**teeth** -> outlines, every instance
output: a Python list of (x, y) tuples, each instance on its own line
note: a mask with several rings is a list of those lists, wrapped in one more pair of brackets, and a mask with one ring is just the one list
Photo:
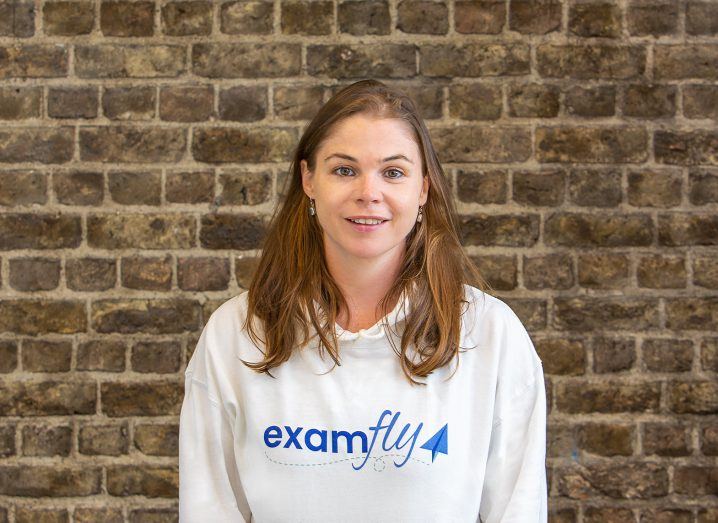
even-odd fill
[(350, 219), (350, 221), (361, 224), (377, 224), (382, 223), (383, 220), (369, 219)]

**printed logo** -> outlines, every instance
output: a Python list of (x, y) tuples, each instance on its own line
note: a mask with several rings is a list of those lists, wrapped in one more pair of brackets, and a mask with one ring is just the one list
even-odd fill
[[(386, 424), (385, 418), (392, 415), (392, 411), (387, 409), (382, 412), (376, 424), (363, 431), (328, 430), (323, 429), (298, 427), (271, 425), (265, 429), (263, 438), (265, 445), (269, 448), (293, 449), (306, 452), (361, 454), (350, 459), (351, 462), (361, 460), (358, 466), (352, 462), (352, 468), (357, 471), (362, 469), (371, 458), (383, 462), (384, 455), (373, 456), (374, 453), (397, 451), (394, 455), (404, 459), (399, 462), (394, 461), (395, 468), (403, 467), (411, 458), (424, 426), (423, 421), (412, 431), (412, 424), (407, 422), (396, 436), (401, 411), (397, 411)], [(431, 462), (434, 462), (438, 454), (448, 454), (448, 422), (418, 448), (431, 451)], [(340, 460), (323, 463), (327, 465), (343, 462), (348, 460)], [(376, 445), (381, 435), (381, 451)], [(399, 451), (405, 448), (403, 456)], [(414, 456), (413, 460), (422, 461)]]

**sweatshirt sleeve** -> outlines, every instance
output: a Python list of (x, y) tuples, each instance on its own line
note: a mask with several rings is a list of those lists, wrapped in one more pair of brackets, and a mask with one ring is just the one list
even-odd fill
[(185, 376), (185, 393), (180, 415), (179, 440), (179, 523), (197, 523), (211, 521), (234, 523), (251, 522), (251, 513), (240, 479), (235, 459), (232, 425), (220, 401), (211, 394), (206, 383), (195, 376), (193, 370), (197, 367), (201, 378), (208, 366), (207, 362), (212, 360), (207, 354), (206, 331), (201, 337)]
[(504, 407), (493, 424), (478, 520), (482, 523), (547, 523), (547, 484), (545, 464), (546, 452), (546, 397), (542, 364), (526, 331), (514, 316), (512, 324), (514, 333), (507, 337), (507, 342), (514, 344), (514, 349), (507, 351), (514, 360), (510, 367), (522, 366), (516, 361), (517, 357), (531, 369), (531, 378), (521, 384), (511, 383), (498, 388), (503, 397), (498, 400)]

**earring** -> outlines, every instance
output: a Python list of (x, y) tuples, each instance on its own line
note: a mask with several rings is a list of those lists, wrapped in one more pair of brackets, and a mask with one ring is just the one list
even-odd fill
[(310, 199), (309, 210), (309, 214), (310, 216), (314, 216), (316, 214), (316, 210), (314, 205), (314, 201), (311, 197)]
[(422, 222), (423, 216), (423, 209), (421, 205), (419, 208), (419, 213), (416, 221), (418, 222)]

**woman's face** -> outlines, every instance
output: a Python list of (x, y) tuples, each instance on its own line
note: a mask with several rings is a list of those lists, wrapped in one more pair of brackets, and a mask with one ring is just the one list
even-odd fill
[[(303, 186), (306, 194), (315, 200), (316, 216), (324, 232), (325, 250), (334, 259), (377, 258), (396, 253), (395, 249), (403, 249), (406, 237), (416, 225), (419, 206), (426, 204), (429, 184), (428, 176), (422, 176), (421, 155), (417, 144), (413, 139), (409, 125), (398, 119), (389, 119), (357, 114), (340, 121), (317, 150), (315, 171), (310, 172), (304, 159), (301, 163)], [(379, 225), (358, 225), (347, 219), (361, 216), (376, 216), (386, 220)]]

